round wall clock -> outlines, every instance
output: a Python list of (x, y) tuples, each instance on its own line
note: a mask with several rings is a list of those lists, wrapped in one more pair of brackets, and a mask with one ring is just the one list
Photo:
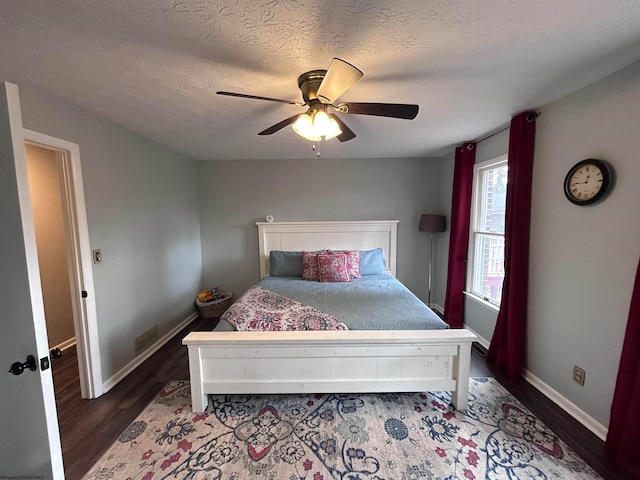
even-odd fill
[(565, 178), (564, 185), (564, 191), (568, 200), (574, 204), (582, 206), (592, 204), (603, 198), (610, 189), (612, 182), (612, 171), (610, 166), (604, 161), (595, 159), (586, 159), (577, 163), (570, 169)]

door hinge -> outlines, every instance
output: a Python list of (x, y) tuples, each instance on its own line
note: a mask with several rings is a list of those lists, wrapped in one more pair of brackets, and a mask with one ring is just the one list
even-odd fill
[(88, 296), (87, 291), (82, 290), (81, 293), (82, 298), (87, 298)]

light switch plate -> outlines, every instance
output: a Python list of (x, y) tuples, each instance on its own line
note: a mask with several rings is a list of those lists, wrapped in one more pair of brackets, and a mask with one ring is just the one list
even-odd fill
[(94, 264), (98, 264), (102, 262), (102, 253), (100, 249), (96, 249), (92, 251), (93, 261)]

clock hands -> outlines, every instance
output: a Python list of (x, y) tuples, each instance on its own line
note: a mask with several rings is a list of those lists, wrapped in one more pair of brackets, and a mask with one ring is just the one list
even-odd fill
[(587, 176), (585, 181), (583, 182), (575, 182), (570, 185), (573, 186), (578, 185), (585, 184), (589, 183), (590, 175), (590, 173), (587, 173)]

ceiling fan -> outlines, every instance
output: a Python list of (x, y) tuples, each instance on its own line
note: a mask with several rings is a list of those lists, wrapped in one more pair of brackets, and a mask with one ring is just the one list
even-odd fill
[(270, 135), (289, 125), (300, 135), (314, 142), (336, 138), (341, 142), (353, 139), (356, 135), (332, 110), (339, 113), (347, 114), (370, 115), (413, 120), (417, 115), (419, 109), (418, 105), (385, 103), (344, 103), (334, 104), (338, 98), (364, 75), (361, 71), (347, 62), (335, 57), (327, 70), (315, 70), (304, 73), (298, 77), (298, 85), (301, 91), (304, 102), (297, 102), (279, 99), (222, 91), (215, 92), (222, 95), (283, 103), (308, 108), (306, 112), (292, 116), (258, 133), (258, 135)]

